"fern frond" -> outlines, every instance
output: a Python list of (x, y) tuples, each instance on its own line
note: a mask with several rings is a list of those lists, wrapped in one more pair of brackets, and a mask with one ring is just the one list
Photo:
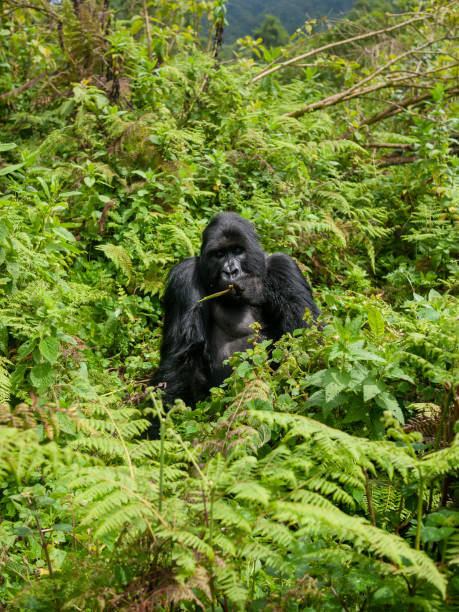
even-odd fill
[(0, 404), (8, 404), (10, 397), (10, 380), (8, 371), (7, 367), (11, 362), (6, 358), (0, 355)]
[(104, 252), (104, 253), (115, 265), (118, 269), (119, 268), (127, 277), (129, 281), (131, 279), (132, 271), (132, 262), (131, 257), (125, 248), (121, 246), (108, 243), (106, 244), (97, 246), (96, 248)]
[(374, 554), (381, 559), (388, 558), (398, 567), (400, 572), (415, 575), (430, 582), (444, 597), (446, 590), (446, 579), (439, 571), (433, 561), (423, 552), (412, 549), (403, 539), (375, 527), (360, 518), (347, 515), (336, 508), (332, 510), (308, 504), (302, 504), (283, 502), (274, 502), (273, 507), (275, 518), (280, 521), (285, 521), (299, 526), (301, 533), (306, 534), (316, 534), (320, 532), (328, 531), (330, 537), (349, 542), (359, 551), (367, 551)]

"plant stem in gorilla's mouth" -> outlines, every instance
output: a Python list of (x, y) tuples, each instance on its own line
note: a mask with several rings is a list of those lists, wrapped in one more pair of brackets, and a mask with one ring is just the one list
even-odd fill
[(199, 300), (198, 299), (198, 303), (222, 296), (229, 293), (234, 290), (232, 289), (235, 287), (231, 284), (229, 284), (227, 289), (207, 296)]

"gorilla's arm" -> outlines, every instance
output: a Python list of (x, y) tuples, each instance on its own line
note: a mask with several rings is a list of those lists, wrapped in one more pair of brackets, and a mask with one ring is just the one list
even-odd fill
[(153, 379), (153, 384), (166, 383), (164, 397), (165, 403), (172, 403), (179, 397), (192, 406), (202, 394), (202, 389), (206, 390), (206, 378), (205, 373), (207, 365), (204, 359), (206, 344), (207, 314), (208, 310), (204, 304), (198, 304), (198, 300), (205, 295), (198, 278), (197, 269), (198, 257), (190, 257), (181, 262), (173, 268), (169, 275), (168, 284), (164, 298), (164, 306), (165, 316), (161, 349), (161, 361), (160, 366)]
[(285, 332), (291, 332), (296, 329), (305, 327), (306, 323), (303, 319), (306, 308), (310, 311), (315, 320), (320, 312), (313, 300), (311, 288), (293, 259), (284, 253), (277, 253), (268, 257), (266, 261), (267, 269), (265, 283), (264, 308), (269, 336), (276, 340), (280, 338)]

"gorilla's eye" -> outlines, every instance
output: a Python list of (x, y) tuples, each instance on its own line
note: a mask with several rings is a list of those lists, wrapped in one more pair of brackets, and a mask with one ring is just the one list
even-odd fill
[(241, 255), (244, 251), (245, 250), (241, 247), (238, 246), (233, 248), (233, 253), (236, 255)]
[(225, 254), (223, 250), (219, 250), (215, 252), (214, 251), (214, 256), (220, 259), (221, 258), (223, 258)]

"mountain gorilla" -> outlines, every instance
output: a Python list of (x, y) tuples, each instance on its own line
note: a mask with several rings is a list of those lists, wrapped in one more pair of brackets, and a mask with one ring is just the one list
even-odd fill
[[(165, 296), (165, 318), (160, 365), (153, 382), (165, 388), (164, 401), (172, 404), (178, 397), (191, 406), (205, 397), (211, 386), (218, 386), (231, 372), (231, 368), (222, 362), (237, 351), (245, 351), (254, 332), (249, 326), (256, 321), (260, 323), (262, 338), (278, 340), (283, 334), (306, 326), (303, 318), (307, 308), (314, 318), (320, 313), (312, 297), (311, 289), (294, 261), (287, 255), (279, 253), (270, 256), (264, 253), (251, 223), (234, 212), (218, 213), (204, 230), (200, 256), (187, 258), (174, 267), (170, 273)], [(233, 286), (229, 293), (203, 302), (198, 301), (211, 293), (223, 291)]]

